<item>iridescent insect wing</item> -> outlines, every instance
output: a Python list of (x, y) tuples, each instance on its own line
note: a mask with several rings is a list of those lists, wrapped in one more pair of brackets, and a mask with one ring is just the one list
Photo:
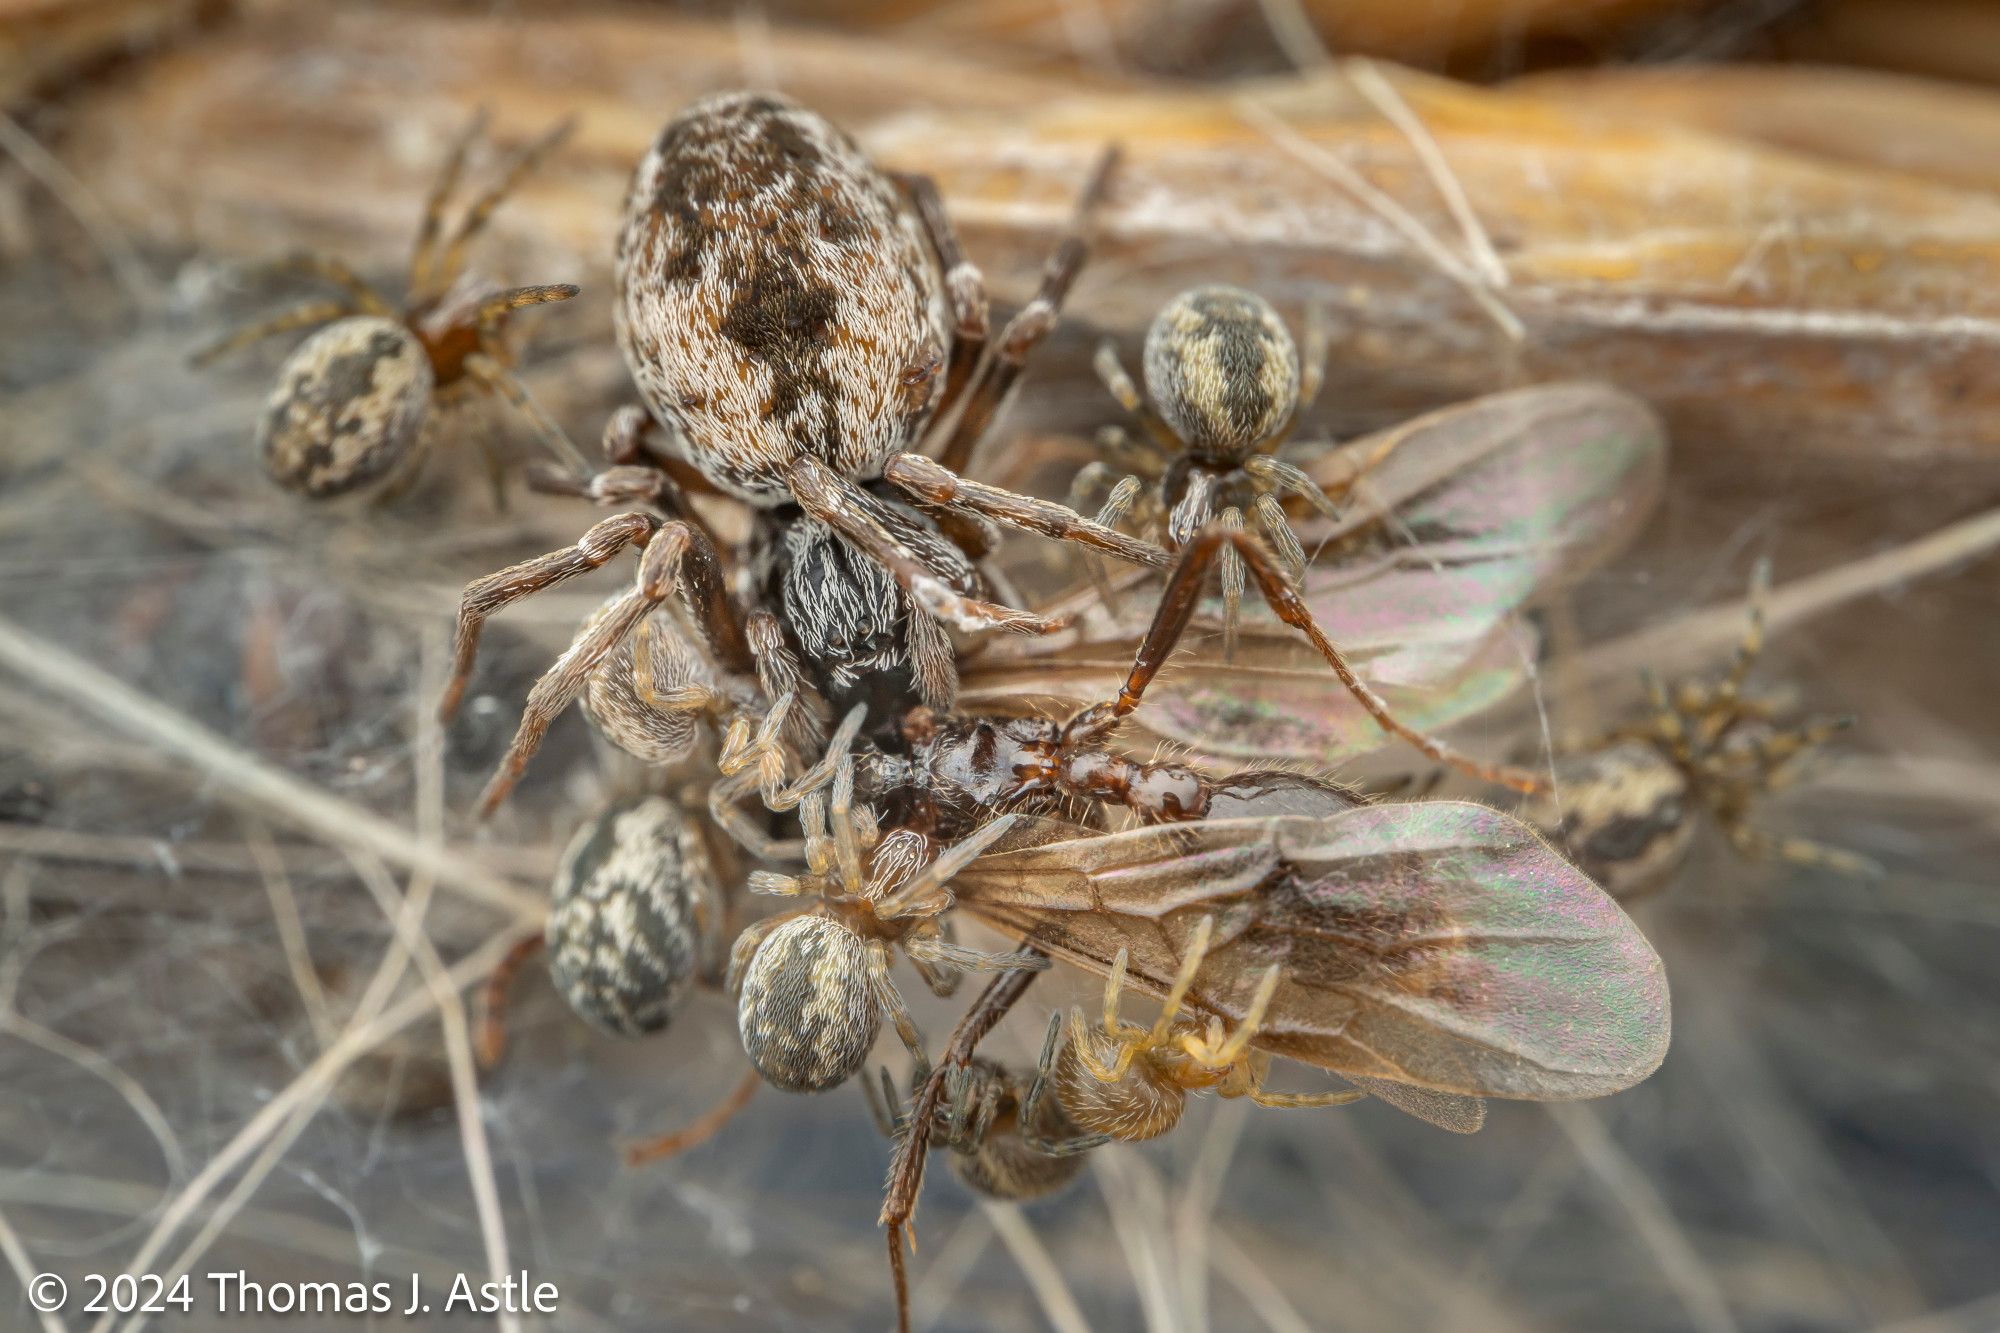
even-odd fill
[(1132, 986), (1162, 996), (1201, 917), (1215, 917), (1214, 937), (1189, 996), (1196, 1007), (1232, 1020), (1242, 1017), (1265, 970), (1279, 964), (1283, 976), (1255, 1046), (1330, 1070), (1469, 1098), (1578, 1099), (1614, 1093), (1645, 1078), (1664, 1058), (1670, 1027), (1665, 974), (1657, 954), (1614, 902), (1513, 817), (1472, 803), (1364, 805), (1329, 816), (1231, 819), (1152, 827), (994, 852), (958, 874), (953, 891), (972, 914), (1088, 970), (1104, 973), (1120, 947), (1128, 950)]
[[(1319, 624), (1405, 722), (1433, 730), (1477, 713), (1522, 687), (1537, 651), (1533, 631), (1511, 613), (1607, 560), (1633, 535), (1657, 496), (1665, 456), (1662, 428), (1645, 404), (1606, 385), (1558, 384), (1494, 395), (1437, 412), (1330, 452), (1307, 469), (1334, 491), (1359, 474), (1343, 523), (1301, 522), (1307, 552), (1325, 547), (1306, 575), (1306, 597)], [(1384, 735), (1300, 635), (1265, 614), (1252, 593), (1234, 661), (1204, 652), (1198, 672), (1168, 668), (1120, 739), (1135, 752), (1169, 740), (1200, 760), (1228, 763), (1290, 758), (1330, 764), (1380, 747)], [(1061, 706), (1101, 699), (1122, 679), (1151, 603), (1137, 588), (1113, 611), (1085, 588), (1051, 608), (1079, 619), (1069, 634), (1035, 642), (990, 642), (965, 670), (960, 698), (973, 707)], [(1191, 634), (1213, 641), (1221, 623), (1220, 599), (1210, 599)]]

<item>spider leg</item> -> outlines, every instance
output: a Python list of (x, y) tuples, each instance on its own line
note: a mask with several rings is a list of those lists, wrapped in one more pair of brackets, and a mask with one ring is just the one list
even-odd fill
[(909, 548), (895, 538), (871, 512), (870, 497), (852, 481), (842, 477), (808, 456), (795, 462), (787, 473), (789, 489), (802, 508), (835, 530), (852, 545), (881, 563), (922, 610), (967, 631), (1002, 629), (1034, 633), (1050, 633), (1062, 627), (1060, 622), (971, 598), (952, 589), (939, 574), (925, 565)]
[(943, 272), (946, 292), (953, 314), (954, 336), (940, 402), (940, 417), (948, 415), (961, 398), (988, 340), (990, 328), (988, 302), (981, 271), (966, 258), (949, 215), (944, 208), (936, 184), (930, 177), (917, 174), (891, 173), (913, 205)]
[(859, 1081), (874, 1121), (884, 1137), (894, 1140), (902, 1136), (907, 1126), (907, 1117), (889, 1070), (885, 1067), (878, 1067), (877, 1074), (879, 1082), (863, 1076)]
[(731, 1093), (713, 1108), (680, 1130), (666, 1135), (629, 1144), (623, 1152), (627, 1166), (638, 1166), (683, 1152), (704, 1142), (715, 1135), (749, 1103), (764, 1080), (754, 1069), (742, 1079)]
[(930, 1077), (931, 1065), (915, 1022), (890, 975), (888, 946), (880, 940), (869, 940), (867, 944), (868, 964), (871, 982), (877, 1002), (912, 1056), (916, 1069), (914, 1080), (920, 1082)]
[[(1107, 463), (1098, 461), (1087, 465), (1073, 482), (1070, 493), (1070, 506), (1080, 512), (1088, 497), (1108, 480), (1115, 479), (1094, 521), (1103, 528), (1115, 529), (1133, 510), (1143, 491), (1144, 483), (1137, 475), (1121, 474)], [(1074, 550), (1074, 560), (1110, 611), (1115, 615), (1120, 611), (1120, 599), (1107, 575), (1103, 562), (1087, 551)]]
[(357, 306), (348, 300), (332, 300), (302, 305), (242, 328), (196, 351), (189, 360), (193, 366), (203, 366), (265, 338), (293, 330), (324, 324), (357, 313)]
[(1214, 917), (1205, 915), (1198, 923), (1188, 943), (1178, 971), (1155, 1023), (1145, 1039), (1144, 1045), (1149, 1049), (1167, 1044), (1172, 1025), (1203, 962), (1214, 927)]
[(592, 526), (575, 544), (504, 569), (470, 583), (462, 596), (454, 639), (452, 672), (438, 710), (440, 720), (448, 723), (457, 712), (469, 681), (486, 619), (495, 612), (521, 598), (558, 585), (582, 573), (601, 567), (627, 546), (648, 541), (660, 525), (660, 521), (646, 514), (629, 513), (607, 518)]
[(1761, 557), (1753, 569), (1749, 595), (1745, 631), (1738, 645), (1731, 668), (1716, 687), (1716, 693), (1721, 699), (1732, 700), (1737, 697), (1764, 645), (1765, 627), (1765, 604), (1768, 597), (1771, 574), (1771, 563), (1768, 557)]
[(560, 426), (536, 403), (523, 381), (489, 352), (480, 352), (467, 357), (464, 362), (465, 373), (476, 383), (500, 397), (524, 416), (530, 423), (537, 438), (562, 467), (578, 478), (588, 477), (590, 471), (588, 463)]
[[(1225, 547), (1221, 553), (1220, 580), (1224, 606), (1222, 659), (1227, 663), (1235, 660), (1245, 580), (1243, 563), (1233, 547)], [(1228, 529), (1240, 531), (1244, 526), (1241, 511), (1230, 505), (1219, 517), (1219, 522)]]
[(785, 640), (780, 623), (773, 614), (760, 608), (749, 613), (744, 622), (745, 639), (760, 688), (767, 700), (790, 694), (801, 702), (788, 719), (788, 738), (798, 749), (809, 752), (826, 743), (826, 704), (807, 679), (802, 664)]
[(545, 948), (546, 938), (542, 930), (522, 936), (489, 975), (481, 991), (474, 1021), (473, 1044), (476, 1059), (481, 1069), (493, 1069), (503, 1056), (506, 1042), (506, 1018), (510, 991), (522, 967)]
[(1319, 627), (1305, 603), (1263, 543), (1251, 533), (1210, 524), (1183, 548), (1116, 700), (1089, 707), (1072, 717), (1063, 730), (1065, 744), (1073, 746), (1098, 741), (1139, 705), (1146, 688), (1158, 674), (1191, 621), (1208, 568), (1224, 544), (1236, 548), (1264, 598), (1280, 619), (1305, 634), (1350, 692), (1384, 731), (1399, 737), (1436, 762), (1481, 780), (1529, 793), (1546, 790), (1546, 780), (1529, 770), (1477, 761), (1397, 719), (1379, 695), (1356, 675), (1344, 656)]
[(1244, 1092), (1256, 1106), (1279, 1109), (1291, 1109), (1350, 1105), (1366, 1098), (1367, 1094), (1357, 1090), (1342, 1090), (1319, 1093), (1273, 1093), (1263, 1090), (1260, 1076), (1253, 1076), (1250, 1085)]
[[(712, 565), (714, 557), (691, 528), (674, 520), (651, 531), (640, 559), (636, 588), (604, 609), (531, 689), (516, 736), (481, 796), (478, 808), (482, 817), (490, 815), (516, 784), (555, 718), (579, 695), (592, 673), (647, 615), (667, 600), (684, 575), (690, 585), (690, 598), (700, 610), (704, 569), (719, 591), (719, 573)], [(457, 659), (468, 668), (478, 635), (475, 623), (469, 645)], [(463, 636), (468, 622), (462, 602), (460, 628)], [(458, 694), (448, 692), (447, 701), (455, 707)], [(468, 589), (467, 602), (472, 601), (473, 589)]]
[(1084, 1022), (1081, 1009), (1073, 1009), (1070, 1014), (1070, 1039), (1076, 1056), (1083, 1067), (1100, 1082), (1115, 1083), (1123, 1079), (1140, 1048), (1136, 1042), (1121, 1034), (1112, 1034), (1116, 1050), (1109, 1062), (1104, 1059)]
[(1286, 435), (1313, 408), (1323, 387), (1329, 350), (1330, 335), (1325, 308), (1318, 300), (1308, 303), (1299, 348), (1301, 375), (1299, 393), (1291, 418), (1285, 429)]
[(444, 209), (460, 178), (472, 143), (484, 133), (488, 120), (488, 110), (482, 105), (454, 141), (427, 194), (418, 233), (412, 251), (407, 285), (413, 299), (419, 294), (433, 291), (430, 277), (436, 254), (436, 245), (442, 229)]
[(1269, 493), (1259, 493), (1252, 502), (1252, 516), (1259, 531), (1295, 581), (1302, 578), (1307, 561), (1303, 547), (1278, 501)]
[(1048, 1156), (1061, 1157), (1078, 1155), (1112, 1142), (1113, 1136), (1101, 1133), (1062, 1139), (1049, 1139), (1040, 1130), (1043, 1098), (1051, 1095), (1048, 1089), (1059, 1054), (1064, 1022), (1064, 1015), (1059, 1011), (1051, 1014), (1036, 1072), (1018, 1116), (1018, 1133), (1027, 1146)]
[(1113, 146), (1100, 156), (1076, 205), (1067, 233), (1046, 265), (1037, 292), (985, 348), (956, 407), (955, 421), (948, 410), (949, 431), (935, 457), (951, 473), (962, 472), (1034, 350), (1054, 329), (1069, 290), (1087, 258), (1089, 229), (1121, 153)]
[(773, 839), (760, 828), (756, 821), (739, 803), (759, 791), (759, 776), (754, 769), (723, 777), (710, 785), (707, 806), (713, 822), (753, 859), (762, 862), (796, 861), (804, 856), (804, 845), (798, 841)]
[[(1318, 482), (1295, 464), (1267, 455), (1256, 455), (1246, 460), (1243, 466), (1245, 472), (1270, 489), (1281, 494), (1295, 494), (1306, 500), (1329, 522), (1338, 523), (1341, 519), (1341, 512)], [(1359, 476), (1350, 480), (1346, 489), (1350, 489)]]
[(1828, 869), (1841, 874), (1864, 878), (1878, 878), (1886, 872), (1879, 863), (1863, 855), (1806, 839), (1774, 835), (1742, 823), (1733, 823), (1726, 829), (1731, 843), (1746, 859), (1787, 863), (1803, 867)]
[(1163, 567), (1171, 562), (1169, 554), (1154, 544), (1133, 538), (1086, 518), (1066, 506), (960, 478), (935, 461), (918, 454), (903, 454), (891, 460), (883, 472), (886, 480), (928, 504), (975, 514), (1014, 528), (1089, 547), (1140, 565)]
[(1190, 1034), (1180, 1038), (1180, 1046), (1194, 1062), (1213, 1068), (1225, 1068), (1236, 1064), (1248, 1050), (1250, 1043), (1259, 1029), (1282, 977), (1282, 968), (1274, 965), (1266, 971), (1243, 1018), (1230, 1035), (1218, 1042), (1204, 1036)]
[(499, 205), (575, 128), (576, 118), (570, 117), (563, 120), (519, 151), (507, 165), (498, 181), (479, 196), (467, 210), (443, 247), (433, 272), (427, 275), (426, 293), (446, 289), (462, 270), (465, 253), (470, 243), (486, 225)]
[(1103, 384), (1120, 406), (1139, 421), (1153, 447), (1160, 453), (1170, 456), (1182, 451), (1183, 446), (1172, 430), (1149, 404), (1119, 358), (1115, 344), (1107, 341), (1101, 344), (1093, 359), (1093, 368)]
[(936, 915), (949, 905), (950, 896), (946, 887), (954, 876), (981, 855), (1017, 822), (1019, 815), (1009, 814), (992, 819), (974, 833), (959, 841), (906, 880), (877, 904), (877, 914), (888, 919), (911, 915)]
[(397, 314), (391, 303), (344, 261), (332, 255), (301, 250), (252, 267), (246, 271), (246, 276), (261, 278), (300, 276), (316, 279), (343, 289), (353, 309), (361, 313), (394, 318)]

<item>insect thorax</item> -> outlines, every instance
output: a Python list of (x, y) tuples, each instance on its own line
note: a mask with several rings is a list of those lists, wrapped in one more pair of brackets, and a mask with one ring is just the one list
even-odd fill
[(677, 429), (692, 464), (717, 485), (753, 503), (780, 504), (788, 493), (778, 470), (808, 455), (850, 478), (877, 477), (890, 457), (912, 445), (937, 402), (949, 340), (942, 280), (915, 218), (890, 180), (864, 158), (852, 141), (823, 118), (779, 96), (738, 92), (699, 101), (668, 124), (636, 170), (617, 249), (617, 329), (626, 360), (653, 413)]

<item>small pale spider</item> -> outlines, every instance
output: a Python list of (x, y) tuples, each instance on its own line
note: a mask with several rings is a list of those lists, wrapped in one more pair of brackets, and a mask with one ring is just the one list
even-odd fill
[(521, 965), (546, 948), (550, 981), (572, 1010), (594, 1027), (613, 1036), (638, 1037), (665, 1029), (689, 989), (701, 981), (719, 985), (726, 952), (724, 897), (713, 858), (701, 829), (675, 801), (658, 794), (613, 800), (579, 828), (564, 851), (552, 884), (550, 907), (543, 931), (527, 937), (487, 981), (478, 1028), (479, 1055), (484, 1064), (496, 1064), (504, 1048), (505, 997)]
[(1758, 800), (1796, 781), (1803, 760), (1854, 721), (1849, 717), (1815, 717), (1784, 726), (1774, 705), (1744, 696), (1743, 688), (1764, 641), (1763, 604), (1769, 581), (1769, 562), (1760, 561), (1753, 575), (1746, 628), (1730, 669), (1716, 680), (1687, 679), (1668, 689), (1648, 673), (1645, 683), (1654, 713), (1557, 758), (1555, 787), (1528, 800), (1521, 813), (1616, 898), (1632, 898), (1662, 887), (1686, 857), (1702, 809), (1707, 811), (1738, 853), (1748, 858), (1818, 865), (1856, 876), (1880, 873), (1874, 862), (1849, 851), (1765, 832), (1748, 822)]
[[(1094, 524), (1060, 505), (961, 480), (960, 472), (1037, 345), (1049, 334), (1087, 252), (1082, 232), (1116, 158), (1107, 152), (1089, 180), (1074, 229), (1054, 254), (1035, 297), (991, 340), (980, 272), (965, 259), (930, 180), (886, 175), (863, 156), (851, 139), (813, 112), (776, 95), (737, 91), (698, 102), (668, 123), (635, 172), (617, 252), (617, 333), (630, 371), (653, 418), (670, 427), (676, 450), (707, 484), (762, 511), (797, 507), (886, 571), (914, 606), (962, 629), (1052, 630), (1056, 623), (982, 600), (964, 565), (969, 536), (944, 539), (926, 511), (976, 535), (984, 519), (1078, 543), (1143, 564), (1164, 565), (1164, 551)], [(811, 618), (776, 606), (786, 625)]]
[[(1008, 1202), (1026, 1202), (1053, 1194), (1073, 1181), (1081, 1170), (1084, 1154), (1110, 1141), (1110, 1136), (1083, 1134), (1062, 1112), (1042, 1072), (1026, 1077), (984, 1057), (975, 1058), (946, 1072), (944, 1099), (938, 1107), (930, 1146), (950, 1149), (953, 1172), (964, 1185), (987, 1198)], [(908, 1130), (908, 1113), (901, 1104), (888, 1071), (881, 1070), (878, 1085), (864, 1080), (862, 1085), (879, 1128), (892, 1139), (900, 1139)], [(1051, 1025), (1038, 1071), (1049, 1069), (1062, 1028), (1059, 1014)], [(913, 1082), (919, 1088), (928, 1072), (921, 1068)]]
[(872, 809), (854, 802), (855, 766), (852, 741), (860, 721), (858, 708), (844, 723), (819, 767), (832, 775), (802, 779), (799, 812), (805, 836), (807, 872), (796, 876), (758, 869), (749, 876), (751, 891), (812, 898), (811, 906), (759, 920), (741, 933), (732, 950), (728, 986), (738, 996), (739, 1029), (746, 1053), (768, 1082), (786, 1091), (817, 1092), (836, 1086), (861, 1070), (886, 1015), (920, 1067), (928, 1063), (913, 1020), (889, 973), (891, 945), (900, 947), (930, 989), (943, 996), (954, 992), (962, 972), (1046, 968), (1041, 955), (989, 953), (956, 945), (945, 930), (949, 879), (1008, 831), (1014, 819), (1002, 816), (939, 854), (931, 837), (907, 828), (879, 834)]
[(1178, 974), (1154, 1024), (1149, 1028), (1122, 1021), (1119, 1010), (1129, 956), (1121, 948), (1106, 978), (1101, 1027), (1090, 1027), (1079, 1008), (1070, 1014), (1069, 1040), (1045, 1049), (1044, 1072), (1066, 1117), (1083, 1130), (1130, 1142), (1151, 1139), (1172, 1130), (1182, 1116), (1188, 1091), (1212, 1090), (1222, 1097), (1248, 1097), (1259, 1106), (1288, 1108), (1345, 1105), (1365, 1095), (1354, 1090), (1313, 1093), (1273, 1093), (1262, 1086), (1272, 1057), (1250, 1047), (1281, 978), (1282, 967), (1274, 965), (1265, 975), (1241, 1022), (1227, 1035), (1219, 1018), (1202, 1020), (1184, 1010), (1183, 1003), (1206, 954), (1215, 919), (1204, 916), (1193, 933)]
[[(571, 121), (560, 124), (511, 158), (494, 185), (474, 200), (447, 235), (442, 215), (486, 120), (482, 111), (455, 142), (427, 200), (400, 309), (335, 257), (302, 253), (271, 266), (274, 271), (313, 276), (343, 290), (339, 298), (302, 305), (234, 333), (196, 354), (198, 365), (277, 333), (324, 324), (289, 356), (261, 415), (256, 442), (265, 467), (280, 487), (319, 500), (379, 487), (384, 498), (413, 482), (429, 437), (424, 427), (434, 398), (446, 400), (469, 387), (500, 395), (528, 417), (543, 442), (567, 468), (582, 473), (585, 464), (563, 433), (537, 406), (509, 367), (513, 357), (502, 336), (507, 318), (518, 309), (573, 298), (579, 289), (569, 283), (501, 289), (465, 271), (465, 252), (507, 194), (570, 132)], [(496, 461), (489, 453), (486, 462), (497, 494), (501, 483)]]
[[(619, 1037), (640, 1038), (665, 1029), (696, 985), (720, 989), (725, 959), (727, 906), (713, 849), (699, 824), (674, 799), (655, 794), (616, 798), (585, 823), (567, 845), (553, 883), (545, 929), (523, 939), (489, 978), (483, 992), (476, 1032), (476, 1050), (482, 1065), (493, 1067), (503, 1055), (508, 991), (526, 960), (546, 948), (549, 979), (571, 1010), (597, 1030)], [(714, 1134), (747, 1102), (758, 1081), (753, 1077), (693, 1124), (665, 1136), (627, 1145), (626, 1160), (635, 1164), (676, 1153)]]
[[(1281, 455), (1299, 421), (1313, 406), (1322, 383), (1327, 337), (1315, 307), (1308, 320), (1303, 355), (1276, 311), (1260, 295), (1221, 284), (1196, 288), (1176, 297), (1159, 312), (1146, 334), (1143, 359), (1144, 395), (1124, 369), (1112, 344), (1101, 346), (1094, 364), (1110, 392), (1143, 428), (1136, 439), (1120, 426), (1102, 431), (1099, 443), (1112, 458), (1087, 465), (1072, 484), (1071, 505), (1080, 509), (1109, 488), (1096, 521), (1110, 527), (1133, 519), (1144, 533), (1178, 550), (1211, 521), (1238, 528), (1251, 521), (1295, 580), (1308, 560), (1282, 504), (1288, 496), (1299, 496), (1329, 518), (1338, 517), (1332, 499), (1298, 463)], [(1232, 551), (1223, 553), (1220, 573), (1227, 605), (1225, 630), (1233, 637), (1244, 585), (1244, 569)]]

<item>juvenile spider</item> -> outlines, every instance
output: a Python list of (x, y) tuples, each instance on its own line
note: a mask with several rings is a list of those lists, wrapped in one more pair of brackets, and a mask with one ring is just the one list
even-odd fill
[(1742, 694), (1749, 673), (1762, 648), (1769, 564), (1761, 560), (1753, 575), (1747, 624), (1731, 668), (1716, 680), (1685, 679), (1668, 690), (1649, 674), (1645, 682), (1654, 713), (1557, 758), (1554, 787), (1531, 798), (1520, 811), (1616, 898), (1632, 898), (1662, 887), (1685, 857), (1697, 827), (1696, 813), (1705, 808), (1738, 852), (1748, 858), (1818, 865), (1857, 875), (1880, 873), (1873, 861), (1847, 851), (1765, 832), (1748, 822), (1757, 800), (1794, 782), (1806, 757), (1854, 721), (1848, 717), (1815, 717), (1784, 726), (1775, 707)]
[[(487, 617), (508, 603), (602, 566), (630, 547), (639, 550), (634, 586), (604, 602), (584, 621), (570, 647), (531, 688), (515, 737), (479, 800), (481, 815), (494, 811), (524, 773), (552, 722), (578, 698), (601, 735), (649, 766), (669, 766), (693, 752), (703, 721), (722, 731), (720, 763), (725, 779), (709, 788), (710, 815), (741, 845), (763, 859), (787, 854), (738, 811), (736, 801), (758, 788), (771, 809), (791, 809), (781, 794), (792, 758), (822, 741), (822, 707), (774, 616), (760, 609), (740, 616), (725, 586), (720, 557), (698, 523), (634, 512), (603, 519), (573, 545), (473, 581), (462, 596), (454, 642), (454, 664), (438, 714), (447, 722), (456, 714), (470, 680)], [(600, 484), (631, 472), (660, 477), (642, 469), (616, 469), (595, 479)], [(685, 611), (698, 634), (684, 632), (678, 613)]]
[[(1073, 484), (1069, 502), (1079, 510), (1109, 488), (1096, 521), (1110, 527), (1135, 519), (1141, 532), (1177, 550), (1213, 520), (1235, 528), (1252, 521), (1294, 578), (1301, 574), (1308, 560), (1282, 504), (1287, 496), (1300, 496), (1329, 518), (1337, 517), (1332, 498), (1298, 464), (1279, 455), (1299, 421), (1316, 401), (1323, 379), (1327, 335), (1315, 307), (1308, 319), (1303, 356), (1277, 312), (1262, 297), (1238, 287), (1217, 285), (1194, 288), (1174, 298), (1159, 312), (1145, 336), (1143, 396), (1123, 367), (1112, 343), (1101, 346), (1094, 365), (1109, 391), (1143, 428), (1137, 439), (1118, 426), (1102, 431), (1099, 443), (1112, 457), (1086, 465)], [(1232, 552), (1224, 554), (1220, 575), (1227, 602), (1226, 629), (1233, 638), (1245, 571)]]
[[(962, 629), (1049, 630), (1054, 623), (986, 601), (964, 566), (967, 546), (984, 542), (968, 515), (1080, 543), (1144, 564), (1164, 564), (1165, 552), (1085, 520), (1065, 507), (960, 480), (958, 475), (1034, 349), (1049, 333), (1087, 251), (1082, 234), (1116, 157), (1104, 155), (1084, 192), (1075, 229), (1058, 247), (1032, 300), (990, 341), (980, 272), (964, 258), (931, 181), (883, 174), (833, 125), (796, 103), (765, 93), (733, 92), (700, 101), (670, 121), (636, 170), (617, 249), (616, 333), (651, 416), (669, 427), (681, 456), (713, 487), (761, 510), (799, 509), (888, 572), (910, 603)], [(924, 510), (949, 519), (947, 540)], [(775, 606), (787, 624), (810, 619)]]
[[(482, 111), (454, 143), (426, 202), (400, 309), (333, 256), (300, 254), (274, 264), (272, 270), (315, 277), (343, 290), (339, 298), (305, 304), (248, 327), (195, 354), (201, 365), (271, 335), (324, 324), (289, 356), (260, 417), (256, 443), (266, 468), (279, 486), (317, 500), (377, 487), (386, 495), (412, 482), (429, 439), (425, 424), (434, 398), (442, 408), (466, 389), (498, 394), (527, 416), (543, 443), (565, 467), (580, 473), (584, 462), (558, 427), (537, 407), (510, 368), (512, 355), (502, 336), (508, 317), (521, 308), (570, 299), (579, 289), (567, 283), (502, 289), (464, 271), (465, 252), (500, 203), (570, 131), (573, 122), (563, 122), (513, 156), (493, 186), (475, 199), (447, 235), (442, 215), (486, 119)], [(489, 452), (486, 462), (498, 494), (498, 463)]]
[(739, 936), (731, 952), (729, 987), (738, 997), (739, 1030), (746, 1052), (767, 1081), (786, 1091), (815, 1092), (833, 1088), (861, 1069), (886, 1015), (920, 1067), (929, 1070), (921, 1039), (889, 972), (890, 946), (900, 947), (928, 986), (940, 996), (955, 992), (961, 972), (1045, 968), (1047, 959), (1028, 954), (993, 954), (956, 945), (945, 930), (949, 879), (1006, 832), (1014, 820), (1002, 816), (940, 854), (931, 837), (907, 828), (879, 834), (872, 809), (855, 803), (853, 738), (860, 722), (858, 710), (843, 723), (817, 773), (800, 780), (799, 817), (805, 833), (806, 873), (796, 876), (758, 869), (749, 876), (751, 891), (812, 898), (813, 905), (756, 921)]
[[(623, 1038), (647, 1037), (667, 1027), (693, 988), (722, 986), (728, 913), (719, 861), (702, 828), (676, 800), (653, 793), (612, 800), (577, 831), (565, 850), (552, 885), (550, 909), (543, 930), (523, 939), (490, 977), (483, 991), (476, 1032), (477, 1054), (483, 1066), (493, 1067), (503, 1055), (508, 993), (522, 965), (546, 948), (549, 980), (573, 1012), (599, 1031)], [(677, 1152), (714, 1134), (747, 1102), (757, 1083), (754, 1076), (703, 1117), (670, 1135), (627, 1145), (626, 1160), (635, 1164)]]
[[(931, 1146), (950, 1149), (953, 1172), (967, 1187), (986, 1197), (1007, 1202), (1026, 1202), (1053, 1194), (1073, 1181), (1081, 1170), (1084, 1154), (1110, 1141), (1110, 1136), (1084, 1134), (1062, 1112), (1041, 1072), (1027, 1078), (983, 1056), (946, 1073), (944, 1099), (936, 1109)], [(908, 1114), (899, 1101), (889, 1072), (882, 1070), (878, 1086), (865, 1080), (862, 1085), (879, 1128), (891, 1139), (900, 1139), (908, 1131)], [(1039, 1070), (1049, 1068), (1063, 1029), (1059, 1015), (1049, 1030)]]
[[(1080, 1129), (1130, 1142), (1151, 1139), (1172, 1130), (1182, 1116), (1188, 1091), (1210, 1090), (1223, 1097), (1248, 1097), (1258, 1106), (1290, 1108), (1345, 1105), (1365, 1095), (1356, 1089), (1318, 1093), (1272, 1093), (1262, 1087), (1272, 1057), (1250, 1047), (1281, 978), (1282, 967), (1274, 965), (1264, 976), (1242, 1021), (1226, 1035), (1220, 1018), (1202, 1020), (1182, 1007), (1202, 963), (1213, 931), (1214, 918), (1204, 916), (1191, 937), (1178, 974), (1154, 1024), (1149, 1029), (1123, 1021), (1118, 1010), (1129, 956), (1121, 948), (1106, 979), (1101, 1028), (1089, 1027), (1080, 1008), (1070, 1014), (1068, 1042), (1045, 1044), (1043, 1070), (1063, 1112)], [(1050, 1023), (1052, 1040), (1061, 1021), (1059, 1015)]]

